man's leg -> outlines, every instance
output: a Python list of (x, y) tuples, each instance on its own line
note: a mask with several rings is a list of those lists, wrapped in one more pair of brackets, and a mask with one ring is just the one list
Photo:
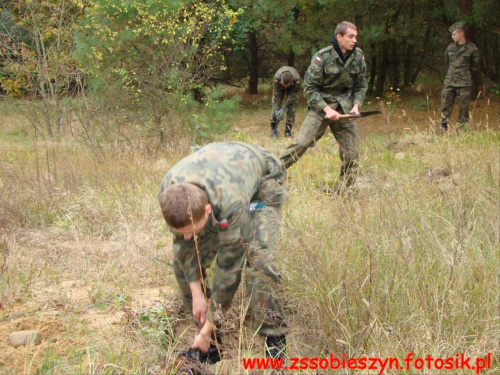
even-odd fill
[(247, 256), (248, 261), (245, 270), (245, 283), (250, 300), (250, 306), (255, 318), (256, 325), (259, 329), (258, 334), (264, 336), (278, 336), (284, 334), (286, 326), (284, 318), (283, 302), (280, 289), (280, 280), (281, 276), (274, 265), (274, 247), (279, 231), (280, 215), (279, 208), (268, 206), (252, 211), (252, 222), (254, 226), (255, 237), (253, 242), (250, 246)]
[(273, 107), (271, 110), (270, 122), (271, 124), (271, 138), (277, 138), (279, 135), (279, 133), (277, 129), (277, 123), (276, 119), (275, 110)]
[(441, 123), (440, 132), (446, 131), (448, 128), (448, 123), (452, 112), (453, 106), (455, 100), (456, 94), (455, 88), (447, 86), (445, 86), (442, 91), (441, 96)]
[(298, 97), (297, 93), (290, 92), (289, 94), (288, 92), (288, 102), (289, 102), (293, 103), (287, 108), (286, 120), (285, 133), (285, 137), (291, 137), (291, 130), (295, 122), (295, 115), (298, 101)]
[(272, 106), (270, 119), (271, 125), (271, 138), (276, 138), (280, 135), (277, 129), (277, 122), (276, 117), (275, 110), (281, 108), (281, 104), (284, 96), (282, 90), (276, 87), (273, 87), (272, 102)]
[(250, 306), (253, 312), (259, 335), (266, 337), (266, 355), (272, 357), (284, 357), (286, 341), (285, 336), (286, 330), (281, 285), (281, 276), (274, 264), (274, 253), (280, 227), (282, 206), (287, 196), (285, 188), (285, 183), (287, 174), (285, 166), (269, 152), (266, 156), (268, 167), (267, 175), (261, 181), (256, 199), (265, 206), (251, 210), (253, 234), (253, 240), (248, 250), (247, 257), (247, 265), (245, 269), (245, 282), (250, 299)]
[(315, 142), (323, 136), (327, 126), (327, 120), (324, 119), (322, 115), (310, 110), (307, 115), (298, 134), (290, 145), (285, 149), (280, 157), (287, 169), (296, 162), (306, 151)]
[(470, 87), (463, 87), (457, 90), (457, 100), (459, 108), (459, 112), (458, 123), (460, 128), (466, 128), (469, 121), (469, 114), (470, 92)]
[(354, 121), (350, 121), (347, 119), (341, 119), (330, 124), (330, 128), (336, 139), (339, 144), (339, 152), (341, 160), (340, 182), (342, 186), (347, 188), (351, 186), (355, 183), (357, 172), (357, 167), (359, 162), (358, 139), (357, 125)]

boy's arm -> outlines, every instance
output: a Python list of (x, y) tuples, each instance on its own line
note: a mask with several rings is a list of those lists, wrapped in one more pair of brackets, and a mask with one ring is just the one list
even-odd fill
[(362, 106), (368, 87), (368, 85), (365, 77), (367, 69), (364, 57), (362, 59), (360, 72), (357, 75), (353, 87), (353, 100), (355, 106), (357, 103), (357, 109), (359, 114), (359, 107)]
[(320, 92), (322, 88), (324, 79), (323, 72), (323, 58), (318, 53), (312, 57), (311, 63), (305, 74), (304, 79), (304, 89), (303, 93), (307, 100), (309, 108), (316, 110), (318, 112), (326, 107), (327, 103), (323, 99)]
[(299, 96), (301, 89), (301, 84), (300, 80), (295, 82), (293, 87), (289, 93), (287, 100), (286, 107), (290, 107), (298, 103)]
[(173, 252), (175, 260), (182, 269), (184, 278), (189, 285), (193, 301), (192, 312), (193, 316), (203, 324), (205, 321), (206, 314), (208, 309), (201, 283), (200, 269), (197, 258), (193, 240), (185, 241), (182, 235), (180, 235), (170, 228), (169, 229), (174, 236), (173, 245)]
[[(250, 212), (247, 204), (243, 204), (236, 210), (237, 215), (231, 215), (228, 219), (229, 226), (220, 228), (219, 238), (220, 244), (220, 248), (218, 253), (213, 275), (212, 292), (212, 296), (210, 300), (210, 313), (213, 319), (215, 319), (216, 306), (220, 306), (224, 309), (228, 308), (232, 300), (241, 280), (241, 275), (246, 259), (246, 253), (244, 244), (250, 240), (251, 233)], [(209, 315), (206, 319), (210, 319)]]
[(205, 297), (201, 284), (201, 280), (197, 280), (190, 283), (189, 284), (191, 291), (193, 301), (192, 312), (193, 316), (200, 321), (201, 324), (205, 324), (206, 316), (208, 309), (207, 303)]

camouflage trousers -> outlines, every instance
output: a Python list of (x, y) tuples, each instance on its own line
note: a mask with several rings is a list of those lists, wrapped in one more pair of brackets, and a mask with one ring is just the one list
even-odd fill
[(458, 104), (459, 108), (459, 112), (458, 123), (464, 124), (469, 121), (470, 86), (468, 87), (457, 87), (445, 86), (442, 91), (441, 96), (441, 114), (442, 122), (443, 126), (447, 125), (448, 121), (451, 116), (452, 111), (454, 103), (456, 97)]
[[(245, 245), (246, 253), (246, 263), (242, 275), (245, 285), (250, 309), (253, 314), (255, 326), (258, 330), (259, 335), (266, 336), (271, 335), (275, 337), (286, 333), (286, 327), (281, 288), (281, 275), (274, 265), (274, 252), (280, 226), (282, 205), (286, 198), (285, 183), (287, 173), (285, 168), (278, 158), (266, 150), (269, 155), (264, 155), (267, 162), (268, 172), (260, 181), (259, 190), (252, 199), (252, 203), (263, 203), (261, 208), (249, 208), (252, 235), (253, 240)], [(219, 228), (215, 219), (209, 220), (198, 236), (198, 247), (203, 278), (208, 289), (207, 294), (210, 298), (211, 290), (206, 270), (211, 266), (219, 248)], [(184, 241), (180, 239), (174, 239), (174, 255), (173, 268), (185, 307), (190, 311), (192, 310), (192, 297), (190, 288), (179, 261), (179, 253), (192, 250), (192, 241)], [(226, 287), (222, 285), (217, 285), (218, 290)], [(230, 306), (221, 306), (225, 308)]]
[(272, 104), (272, 108), (270, 118), (270, 123), (275, 123), (276, 119), (275, 110), (280, 109), (282, 105), (283, 100), (286, 94), (288, 99), (292, 99), (290, 104), (287, 106), (286, 117), (286, 125), (291, 128), (295, 122), (295, 115), (297, 107), (298, 101), (298, 94), (290, 92), (286, 90), (281, 90), (281, 92), (273, 92)]
[(288, 148), (282, 152), (281, 159), (287, 168), (294, 164), (306, 151), (310, 147), (324, 135), (327, 127), (329, 127), (338, 142), (341, 161), (341, 168), (340, 175), (341, 181), (347, 186), (354, 184), (356, 177), (356, 169), (359, 159), (357, 126), (355, 122), (348, 119), (340, 119), (334, 122), (323, 117), (325, 116), (314, 111), (310, 110), (307, 115), (298, 134)]

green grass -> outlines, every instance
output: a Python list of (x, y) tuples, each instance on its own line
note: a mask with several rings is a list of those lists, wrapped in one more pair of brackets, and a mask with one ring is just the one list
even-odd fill
[[(352, 356), (405, 357), (409, 351), (417, 356), (449, 357), (461, 352), (475, 358), (491, 353), (498, 368), (498, 341), (500, 337), (498, 305), (500, 162), (498, 156), (500, 134), (491, 130), (439, 137), (417, 130), (398, 135), (367, 134), (360, 141), (361, 164), (357, 192), (344, 198), (322, 194), (321, 187), (335, 183), (340, 166), (338, 147), (329, 133), (289, 171), (289, 202), (285, 205), (276, 262), (282, 273), (290, 333), (289, 356), (326, 356), (331, 352)], [(175, 371), (169, 366), (178, 351), (188, 348), (194, 329), (187, 315), (181, 313), (179, 298), (171, 268), (171, 243), (155, 197), (162, 177), (173, 164), (189, 152), (190, 140), (176, 137), (166, 149), (150, 148), (150, 139), (111, 143), (102, 138), (97, 148), (85, 140), (75, 123), (75, 137), (67, 136), (56, 142), (35, 138), (31, 127), (3, 102), (0, 109), (7, 120), (0, 129), (0, 261), (0, 331), (7, 334), (15, 328), (6, 321), (9, 311), (22, 309), (30, 317), (45, 316), (40, 319), (48, 337), (41, 346), (9, 354), (9, 346), (0, 347), (0, 374), (26, 374), (29, 362), (32, 373), (46, 374), (121, 373), (142, 374)], [(243, 373), (238, 357), (262, 354), (262, 342), (244, 320), (246, 301), (239, 292), (230, 313), (229, 332), (224, 338), (232, 358), (210, 369), (219, 374)], [(239, 128), (215, 139), (254, 141), (278, 154), (289, 141), (268, 139), (268, 108), (248, 102), (232, 119)], [(394, 129), (403, 124), (403, 119), (392, 119)], [(409, 109), (408, 116), (418, 116)]]

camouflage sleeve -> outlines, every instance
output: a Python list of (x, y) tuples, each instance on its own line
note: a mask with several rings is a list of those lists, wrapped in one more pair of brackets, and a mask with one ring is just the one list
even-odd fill
[[(228, 218), (230, 224), (226, 230), (221, 230), (219, 234), (219, 239), (220, 245), (214, 270), (212, 286), (213, 286), (212, 295), (210, 301), (210, 312), (214, 318), (216, 312), (216, 306), (220, 305), (224, 309), (228, 308), (240, 283), (242, 271), (246, 260), (246, 255), (244, 243), (249, 241), (250, 229), (250, 212), (242, 207), (248, 207), (247, 203), (238, 210), (238, 214)], [(211, 317), (207, 315), (207, 320)]]
[(323, 60), (320, 55), (316, 54), (313, 57), (310, 65), (305, 74), (304, 81), (304, 95), (308, 102), (308, 106), (318, 112), (322, 111), (327, 104), (323, 99), (321, 95), (320, 90), (322, 89), (324, 76), (323, 75)]
[(274, 109), (278, 109), (281, 107), (281, 103), (283, 98), (283, 94), (281, 89), (280, 88), (280, 84), (275, 77), (273, 80), (273, 84), (272, 103), (272, 108)]
[(448, 47), (445, 52), (445, 65), (448, 70), (449, 67), (449, 62)]
[(185, 241), (183, 235), (178, 234), (171, 228), (167, 225), (170, 231), (173, 235), (173, 250), (174, 262), (178, 262), (180, 266), (184, 273), (187, 283), (190, 283), (201, 279), (200, 271), (196, 254), (196, 250), (194, 245), (194, 241)]
[(299, 95), (301, 88), (301, 83), (300, 81), (296, 81), (295, 83), (294, 81), (294, 85), (288, 96), (286, 106), (288, 108), (298, 103)]
[(357, 104), (361, 107), (363, 103), (368, 87), (368, 85), (365, 77), (367, 69), (364, 57), (363, 57), (360, 71), (354, 81), (353, 90), (353, 104)]

